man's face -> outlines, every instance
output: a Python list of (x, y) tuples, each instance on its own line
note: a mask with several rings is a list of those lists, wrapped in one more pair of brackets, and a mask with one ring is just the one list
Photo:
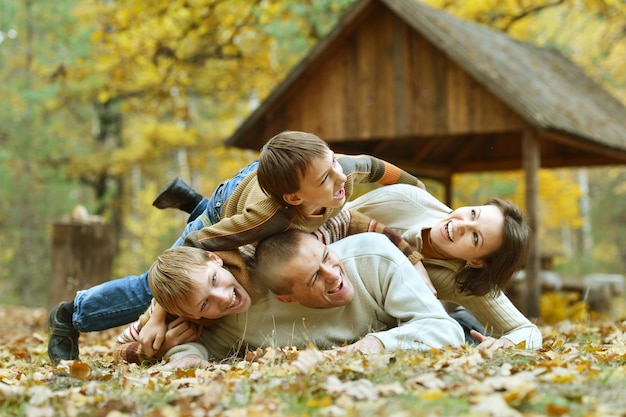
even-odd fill
[(212, 260), (207, 262), (206, 266), (190, 272), (191, 277), (197, 285), (197, 290), (188, 297), (186, 305), (180, 306), (186, 317), (194, 319), (204, 318), (211, 319), (218, 319), (228, 315), (241, 313), (247, 310), (252, 303), (248, 293), (229, 271), (223, 268), (223, 261), (216, 254), (211, 254)]
[[(450, 257), (470, 261), (483, 259), (501, 247), (503, 242), (503, 235), (504, 217), (500, 209), (492, 204), (480, 206), (462, 207), (454, 211), (446, 218), (433, 227), (430, 232), (431, 241), (436, 250)], [(469, 265), (476, 267), (482, 267), (479, 265)]]
[(290, 302), (298, 303), (308, 308), (327, 308), (343, 306), (349, 303), (354, 295), (354, 287), (346, 275), (342, 264), (335, 253), (311, 235), (304, 235), (300, 241), (299, 254), (281, 266), (278, 271), (278, 275), (293, 282), (292, 293), (287, 296)]
[(317, 214), (324, 208), (329, 208), (342, 207), (346, 202), (345, 189), (346, 175), (344, 175), (341, 165), (337, 162), (332, 151), (328, 150), (326, 156), (313, 159), (306, 173), (300, 180), (300, 187), (298, 191), (290, 196), (296, 199), (288, 202), (295, 205), (300, 205), (305, 214)]

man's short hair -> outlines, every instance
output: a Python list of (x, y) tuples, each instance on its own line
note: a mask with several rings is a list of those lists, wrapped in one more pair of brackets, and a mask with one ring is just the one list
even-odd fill
[(296, 229), (289, 230), (273, 235), (262, 240), (258, 243), (255, 253), (255, 268), (254, 273), (259, 281), (277, 295), (291, 295), (293, 284), (293, 279), (279, 274), (280, 267), (298, 255), (302, 239), (309, 237), (313, 238), (309, 233)]

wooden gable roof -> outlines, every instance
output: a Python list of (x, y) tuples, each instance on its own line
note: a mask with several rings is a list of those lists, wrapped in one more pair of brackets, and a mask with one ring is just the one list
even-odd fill
[(514, 40), (502, 33), (456, 17), (413, 0), (361, 0), (349, 11), (331, 33), (314, 48), (227, 141), (228, 145), (258, 150), (272, 136), (283, 130), (301, 130), (315, 133), (328, 142), (335, 151), (346, 153), (368, 153), (387, 160), (419, 176), (444, 179), (455, 173), (522, 168), (522, 135), (527, 125), (534, 129), (539, 138), (542, 167), (610, 165), (626, 163), (626, 108), (569, 61), (556, 52)]

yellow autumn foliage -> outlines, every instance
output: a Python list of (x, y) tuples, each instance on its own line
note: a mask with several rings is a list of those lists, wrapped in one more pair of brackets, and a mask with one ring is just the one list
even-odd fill
[(548, 0), (474, 0), (462, 1), (424, 0), (430, 5), (441, 8), (464, 19), (479, 22), (503, 31), (515, 38), (551, 48), (561, 49), (565, 55), (584, 69), (595, 80), (626, 104), (626, 48), (626, 38), (623, 34), (624, 18), (626, 14), (626, 2), (618, 0), (566, 0), (557, 2)]
[(589, 314), (587, 304), (581, 300), (578, 293), (570, 292), (560, 292), (550, 291), (542, 294), (540, 300), (540, 305), (541, 317), (544, 322), (548, 324), (552, 324), (567, 320), (575, 322), (585, 321), (589, 319)]
[[(580, 200), (582, 193), (576, 178), (576, 171), (570, 170), (551, 170), (541, 169), (538, 174), (539, 210), (540, 235), (543, 247), (549, 250), (560, 250), (561, 244), (561, 228), (576, 230), (582, 226), (582, 217), (580, 209)], [(453, 184), (455, 192), (453, 203), (454, 208), (466, 205), (475, 205), (482, 204), (490, 198), (496, 197), (512, 201), (516, 204), (525, 212), (525, 183), (523, 171), (476, 174), (454, 175)]]
[[(128, 229), (125, 236), (141, 247), (158, 240), (154, 235), (142, 232), (159, 215), (150, 206), (152, 194), (173, 176), (178, 175), (200, 187), (207, 195), (218, 184), (254, 158), (254, 153), (224, 147), (223, 142), (250, 112), (255, 105), (266, 96), (319, 38), (321, 24), (313, 28), (316, 8), (326, 8), (338, 16), (351, 0), (335, 0), (297, 4), (283, 0), (260, 2), (252, 0), (168, 0), (109, 2), (86, 0), (76, 3), (72, 12), (78, 21), (74, 31), (88, 33), (89, 48), (64, 66), (62, 81), (55, 81), (60, 88), (58, 96), (48, 101), (48, 112), (70, 109), (72, 119), (79, 113), (77, 128), (67, 135), (67, 115), (50, 125), (49, 130), (64, 138), (58, 145), (67, 175), (94, 184), (104, 178), (125, 183), (121, 194), (108, 189), (103, 205), (114, 207)], [(459, 1), (427, 0), (429, 4), (443, 8), (461, 17), (507, 31), (511, 36), (543, 45), (576, 45), (569, 51), (572, 58), (598, 80), (610, 80), (603, 85), (625, 98), (623, 88), (626, 71), (624, 56), (626, 44), (622, 36), (624, 3), (617, 0), (566, 0), (557, 5), (552, 0), (477, 0)], [(542, 170), (539, 175), (541, 239), (551, 246), (558, 247), (561, 228), (577, 229), (581, 224), (578, 200), (580, 195), (575, 178), (564, 172)], [(524, 207), (524, 181), (520, 172), (473, 176), (454, 176), (454, 189), (458, 191), (452, 206), (481, 203), (493, 196), (509, 199)], [(120, 131), (111, 133), (99, 142), (92, 139), (103, 119), (112, 115), (121, 117)], [(291, 50), (278, 42), (278, 29), (296, 34), (282, 39), (284, 44), (296, 37), (301, 41)], [(59, 68), (56, 60), (48, 69), (44, 63), (33, 65), (44, 78)], [(9, 96), (16, 109), (26, 109), (26, 104), (15, 97)], [(23, 61), (24, 56), (14, 56), (12, 60)], [(334, 22), (328, 18), (327, 30)], [(86, 111), (95, 104), (98, 110)]]

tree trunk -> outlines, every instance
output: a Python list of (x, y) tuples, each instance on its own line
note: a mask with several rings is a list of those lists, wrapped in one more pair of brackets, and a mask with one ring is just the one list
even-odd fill
[(115, 248), (113, 229), (110, 224), (100, 223), (64, 221), (53, 224), (52, 255), (52, 267), (50, 283), (48, 307), (50, 308), (58, 302), (71, 300), (75, 297), (76, 291), (88, 288), (110, 279)]

